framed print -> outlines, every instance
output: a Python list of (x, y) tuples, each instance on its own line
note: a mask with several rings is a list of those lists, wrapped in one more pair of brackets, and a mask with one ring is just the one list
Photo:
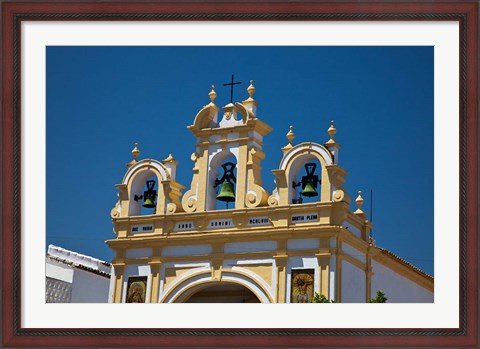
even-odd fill
[(290, 303), (311, 303), (314, 296), (313, 286), (314, 280), (314, 269), (296, 269), (292, 271), (292, 281)]
[(128, 281), (127, 292), (127, 296), (126, 303), (145, 303), (146, 295), (147, 277), (129, 277)]
[[(263, 1), (253, 3), (215, 2), (32, 2), (6, 1), (2, 3), (2, 346), (7, 347), (186, 347), (396, 347), (478, 347), (478, 1), (305, 2)], [(63, 243), (67, 237), (87, 246), (95, 239), (114, 251), (110, 263), (76, 254), (75, 261), (60, 261), (87, 270), (97, 263), (111, 269), (109, 303), (68, 303), (69, 295), (49, 294), (47, 298), (63, 304), (45, 303), (45, 283), (59, 284), (58, 279), (46, 278), (44, 263), (47, 237)], [(356, 160), (386, 183), (395, 175), (408, 183), (390, 192), (381, 184), (374, 194), (387, 197), (391, 208), (390, 227), (398, 226), (406, 252), (423, 244), (410, 230), (433, 230), (428, 239), (430, 255), (409, 255), (409, 262), (376, 244), (382, 233), (373, 228), (373, 190), (350, 188), (350, 197), (342, 187), (346, 173), (337, 163), (352, 158), (335, 142), (343, 137), (347, 149), (356, 149)], [(266, 185), (259, 180), (265, 135), (272, 130), (255, 115), (261, 92), (275, 121), (282, 110), (292, 114), (272, 154), (282, 159)], [(180, 141), (185, 128), (179, 117), (187, 99), (195, 104), (188, 129), (197, 140)], [(386, 294), (375, 280), (383, 273), (382, 265), (393, 268), (401, 275), (389, 284)], [(203, 100), (189, 93), (190, 87), (222, 74), (223, 81), (208, 85)], [(415, 282), (416, 301), (404, 301), (400, 286), (402, 276)], [(341, 111), (355, 114), (355, 125), (322, 119)], [(308, 132), (326, 132), (324, 144), (301, 143)], [(262, 86), (246, 74), (256, 74), (263, 69), (270, 72), (259, 79), (275, 93), (267, 98)], [(176, 157), (192, 144), (193, 153), (178, 171)], [(325, 223), (327, 215), (335, 216), (323, 230), (327, 237), (317, 238), (311, 227)], [(429, 101), (427, 107), (400, 96), (413, 91)], [(150, 154), (160, 143), (166, 159), (157, 162)], [(181, 171), (194, 173), (181, 185), (174, 180)], [(239, 128), (238, 134), (213, 130), (219, 125)], [(285, 165), (301, 153), (306, 164)], [(230, 232), (238, 228), (246, 233), (233, 240)], [(387, 108), (377, 101), (396, 96)], [(414, 265), (423, 262), (435, 278)], [(231, 148), (232, 139), (249, 147)], [(379, 200), (378, 217), (388, 208)], [(151, 239), (157, 234), (165, 239), (160, 244)], [(392, 141), (392, 152), (386, 152), (385, 142)], [(427, 208), (423, 220), (416, 207)], [(366, 92), (375, 80), (376, 93)], [(227, 148), (229, 156), (215, 157)], [(430, 172), (420, 177), (423, 165)], [(384, 65), (396, 74), (385, 74)], [(223, 108), (214, 104), (223, 97)], [(362, 174), (352, 171), (347, 179)], [(398, 138), (390, 139), (392, 128)], [(80, 292), (95, 292), (87, 287)], [(208, 228), (211, 235), (200, 234)]]

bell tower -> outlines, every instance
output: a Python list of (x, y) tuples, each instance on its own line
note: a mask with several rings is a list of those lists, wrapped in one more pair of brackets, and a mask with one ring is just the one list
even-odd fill
[[(213, 85), (209, 94), (210, 102), (199, 111), (189, 129), (196, 138), (196, 148), (191, 157), (194, 163), (192, 180), (189, 190), (185, 192), (182, 201), (182, 206), (185, 212), (202, 212), (216, 209), (218, 200), (230, 203), (229, 209), (251, 208), (261, 206), (267, 206), (268, 194), (262, 186), (261, 175), (261, 161), (266, 157), (262, 150), (263, 144), (263, 137), (273, 129), (256, 117), (258, 103), (253, 98), (255, 88), (252, 80), (247, 90), (249, 96), (245, 101), (233, 103), (233, 92), (231, 92), (231, 102), (220, 109), (214, 102), (217, 95)], [(235, 85), (232, 75), (232, 83), (227, 85)]]
[[(389, 288), (389, 297), (402, 287), (399, 300), (404, 300), (404, 292), (411, 292), (411, 300), (432, 300), (433, 280), (412, 268), (384, 249), (377, 248), (370, 234), (372, 226), (361, 208), (364, 201), (360, 191), (354, 202), (356, 211), (350, 210), (351, 198), (344, 187), (346, 172), (339, 164), (339, 145), (335, 138), (337, 130), (332, 120), (328, 129), (329, 138), (325, 143), (309, 142), (293, 143), (295, 136), (292, 125), (286, 136), (288, 144), (281, 148), (283, 155), (277, 169), (271, 170), (275, 177), (275, 188), (268, 195), (261, 183), (261, 163), (264, 158), (263, 138), (273, 130), (256, 116), (258, 104), (254, 99), (255, 88), (252, 80), (247, 88), (248, 98), (240, 102), (233, 103), (233, 86), (239, 85), (232, 78), (229, 103), (220, 108), (214, 103), (217, 95), (213, 86), (209, 94), (210, 102), (199, 111), (189, 129), (196, 139), (192, 156), (193, 174), (188, 190), (176, 181), (177, 163), (171, 154), (163, 160), (148, 159), (136, 160), (140, 152), (136, 144), (132, 152), (133, 157), (121, 183), (117, 185), (119, 198), (111, 212), (116, 238), (106, 242), (115, 251), (110, 289), (110, 301), (117, 303), (143, 302), (148, 303), (210, 302), (227, 303), (253, 302), (270, 303), (303, 303), (321, 299), (357, 303), (369, 302), (375, 291)], [(402, 279), (403, 286), (397, 286)]]

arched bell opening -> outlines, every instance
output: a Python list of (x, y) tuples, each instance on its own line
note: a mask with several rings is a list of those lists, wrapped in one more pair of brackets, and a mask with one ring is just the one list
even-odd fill
[(295, 159), (295, 160), (290, 169), (288, 185), (289, 183), (289, 204), (301, 204), (321, 201), (321, 187), (322, 169), (320, 161), (315, 157), (309, 154)]
[(158, 190), (159, 182), (158, 178), (153, 171), (146, 170), (139, 173), (135, 176), (131, 187), (129, 211), (129, 216), (140, 215), (149, 215), (156, 214), (158, 199)]
[(209, 184), (207, 190), (207, 210), (213, 210), (234, 209), (235, 207), (237, 183), (237, 159), (231, 152), (222, 152), (215, 156), (210, 163), (209, 178)]
[(205, 284), (191, 290), (189, 298), (185, 300), (185, 303), (262, 303), (259, 299), (251, 290), (244, 286), (236, 283), (228, 282), (214, 282)]

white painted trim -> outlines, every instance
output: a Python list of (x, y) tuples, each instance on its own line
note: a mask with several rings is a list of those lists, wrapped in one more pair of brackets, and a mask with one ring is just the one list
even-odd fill
[(333, 163), (331, 156), (328, 150), (323, 146), (317, 143), (309, 142), (305, 142), (297, 145), (292, 148), (281, 161), (279, 169), (286, 170), (287, 165), (291, 159), (300, 153), (305, 152), (305, 145), (309, 145), (308, 150), (315, 152), (325, 160), (325, 165), (332, 165)]
[(158, 180), (167, 180), (168, 178), (167, 173), (167, 169), (162, 163), (157, 160), (151, 159), (143, 159), (128, 169), (123, 179), (122, 184), (128, 184), (135, 172), (141, 168), (150, 166), (154, 168), (161, 174), (162, 178)]

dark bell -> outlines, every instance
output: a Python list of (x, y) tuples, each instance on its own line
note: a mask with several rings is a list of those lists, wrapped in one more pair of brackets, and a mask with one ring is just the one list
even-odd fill
[(222, 185), (221, 190), (217, 197), (217, 200), (227, 202), (234, 202), (235, 200), (234, 185), (233, 183), (229, 181), (225, 181)]
[(148, 208), (154, 208), (155, 206), (154, 198), (152, 197), (145, 197), (143, 207)]
[(155, 181), (154, 180), (150, 180), (146, 182), (147, 186), (147, 190), (145, 191), (144, 192), (143, 199), (144, 197), (144, 202), (143, 207), (148, 208), (154, 208), (156, 207), (155, 200), (157, 192), (153, 189), (155, 185)]
[(302, 196), (311, 197), (317, 196), (318, 195), (313, 184), (311, 182), (307, 182), (302, 192), (301, 193)]

